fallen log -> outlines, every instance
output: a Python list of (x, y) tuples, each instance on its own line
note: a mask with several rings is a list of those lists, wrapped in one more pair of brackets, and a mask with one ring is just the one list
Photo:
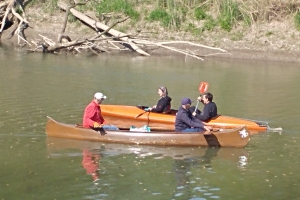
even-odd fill
[[(125, 46), (126, 47), (128, 47), (134, 51), (135, 51), (142, 55), (149, 56), (151, 55), (147, 53), (141, 49), (135, 44), (134, 44), (133, 40), (130, 39), (127, 34), (123, 33), (113, 29), (111, 29), (107, 31), (109, 34), (117, 38), (123, 42), (121, 44)], [(90, 26), (96, 29), (100, 29), (104, 31), (105, 31), (110, 28), (104, 24), (97, 22), (89, 17), (76, 10), (73, 8), (71, 8), (70, 11), (73, 15)], [(68, 10), (68, 6), (66, 3), (59, 1), (58, 4), (58, 6), (62, 9), (66, 11)]]

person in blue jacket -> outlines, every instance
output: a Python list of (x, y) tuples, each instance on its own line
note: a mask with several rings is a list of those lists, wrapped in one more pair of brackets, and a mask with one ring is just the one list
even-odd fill
[(175, 122), (175, 131), (178, 132), (195, 132), (208, 131), (212, 129), (210, 126), (207, 126), (202, 122), (198, 119), (193, 116), (189, 109), (191, 105), (192, 101), (188, 98), (183, 98), (181, 102), (181, 106), (180, 106), (176, 115)]

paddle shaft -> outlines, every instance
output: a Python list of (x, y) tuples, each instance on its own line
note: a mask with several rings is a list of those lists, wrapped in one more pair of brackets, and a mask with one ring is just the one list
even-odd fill
[(199, 102), (198, 100), (194, 111), (195, 113), (198, 107)]
[(139, 117), (149, 111), (145, 111), (141, 113), (136, 116), (135, 119)]

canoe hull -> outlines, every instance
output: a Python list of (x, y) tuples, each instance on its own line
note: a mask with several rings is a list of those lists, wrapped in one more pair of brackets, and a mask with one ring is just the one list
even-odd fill
[[(133, 125), (139, 127), (145, 125), (147, 125), (154, 129), (174, 130), (175, 116), (176, 110), (173, 110), (173, 114), (162, 114), (158, 113), (146, 112), (138, 107), (134, 106), (114, 105), (101, 105), (101, 112), (105, 119), (107, 124), (113, 124), (119, 127), (128, 128)], [(219, 115), (218, 117), (207, 122), (211, 126), (218, 128), (222, 128), (231, 129), (241, 125), (246, 125), (251, 134), (256, 134), (260, 132), (265, 132), (268, 128), (267, 122), (261, 123), (255, 121), (237, 118), (227, 116)]]
[(49, 118), (46, 125), (46, 132), (48, 136), (81, 140), (87, 140), (92, 141), (112, 143), (133, 144), (147, 145), (168, 146), (207, 146), (230, 147), (242, 147), (246, 146), (250, 138), (247, 127), (243, 126), (238, 127), (234, 129), (229, 129), (222, 131), (214, 132), (210, 132), (205, 134), (201, 133), (188, 133), (164, 132), (131, 132), (126, 130), (116, 131), (105, 131), (103, 130), (99, 132), (90, 129), (79, 127), (75, 125), (60, 123), (50, 118)]

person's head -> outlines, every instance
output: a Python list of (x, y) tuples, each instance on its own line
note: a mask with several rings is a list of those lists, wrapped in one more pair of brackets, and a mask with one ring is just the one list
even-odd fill
[(182, 107), (186, 109), (189, 109), (191, 105), (192, 102), (191, 99), (187, 98), (183, 98), (181, 102)]
[(206, 104), (210, 102), (212, 102), (213, 98), (213, 95), (211, 93), (207, 92), (208, 93), (204, 93), (203, 97), (202, 95), (202, 100), (204, 104)]
[(97, 104), (101, 104), (104, 98), (105, 100), (107, 97), (101, 93), (100, 92), (96, 92), (98, 93), (95, 93), (94, 98), (94, 100)]
[(168, 91), (166, 87), (164, 86), (160, 86), (158, 89), (158, 93), (160, 97), (164, 97), (168, 96)]

